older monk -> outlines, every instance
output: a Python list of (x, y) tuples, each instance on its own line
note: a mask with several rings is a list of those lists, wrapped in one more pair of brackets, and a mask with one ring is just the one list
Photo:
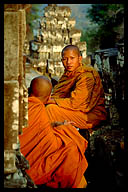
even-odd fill
[(88, 165), (84, 153), (87, 147), (87, 142), (79, 133), (74, 126), (69, 123), (65, 124), (66, 123), (61, 123), (61, 125), (57, 126), (59, 124), (55, 123), (53, 128), (50, 123), (45, 109), (45, 105), (47, 102), (50, 96), (52, 88), (51, 82), (47, 78), (43, 76), (38, 77), (33, 79), (29, 88), (30, 93), (28, 101), (29, 102), (28, 107), (28, 127), (23, 128), (23, 134), (19, 136), (20, 142), (21, 148), (20, 146), (21, 151), (28, 161), (30, 165), (30, 169), (26, 171), (28, 175), (32, 178), (36, 185), (41, 185), (43, 184), (49, 187), (54, 188), (82, 188), (87, 184), (84, 177), (84, 173)]
[(67, 45), (62, 51), (62, 61), (65, 68), (65, 71), (58, 83), (54, 88), (53, 94), (46, 104), (49, 104), (46, 108), (48, 116), (51, 122), (56, 121), (64, 121), (65, 119), (69, 121), (74, 121), (79, 129), (89, 129), (94, 127), (100, 123), (101, 121), (106, 119), (106, 112), (104, 102), (105, 101), (104, 96), (104, 92), (100, 77), (98, 73), (93, 67), (87, 66), (82, 66), (82, 58), (79, 50), (77, 46), (73, 45)]

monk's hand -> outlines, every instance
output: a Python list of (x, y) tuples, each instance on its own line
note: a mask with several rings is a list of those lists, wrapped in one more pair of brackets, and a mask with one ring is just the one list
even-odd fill
[(56, 104), (56, 101), (54, 100), (55, 99), (50, 97), (47, 102), (46, 104)]
[(72, 124), (70, 125), (76, 126), (76, 123), (74, 121), (70, 121), (64, 120), (63, 125), (67, 125)]
[(52, 127), (56, 127), (61, 125), (65, 125), (64, 124), (63, 122), (55, 121), (57, 122), (53, 122), (51, 123)]
[(71, 121), (64, 120), (64, 122), (58, 122), (60, 121), (53, 122), (51, 123), (52, 127), (56, 127), (62, 125), (71, 125), (75, 126), (77, 124), (75, 122)]

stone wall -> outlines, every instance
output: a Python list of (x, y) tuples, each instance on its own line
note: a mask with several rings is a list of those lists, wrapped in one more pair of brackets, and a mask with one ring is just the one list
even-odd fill
[(94, 59), (95, 61), (94, 67), (98, 70), (100, 74), (102, 79), (103, 85), (105, 92), (106, 109), (107, 108), (110, 120), (111, 126), (123, 126), (120, 124), (122, 121), (123, 105), (125, 98), (125, 89), (124, 72), (125, 74), (124, 67), (124, 44), (122, 39), (122, 42), (117, 44), (116, 46), (118, 47), (114, 48), (106, 49), (102, 50), (98, 50), (94, 53), (95, 57)]

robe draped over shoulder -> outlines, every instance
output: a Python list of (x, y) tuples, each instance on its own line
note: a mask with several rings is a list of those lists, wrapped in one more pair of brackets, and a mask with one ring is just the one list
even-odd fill
[(23, 128), (23, 133), (19, 136), (21, 153), (24, 155), (29, 162), (30, 166), (30, 169), (26, 170), (28, 174), (36, 184), (45, 184), (50, 187), (55, 188), (76, 188), (80, 182), (83, 175), (88, 165), (84, 153), (87, 147), (87, 142), (72, 125), (61, 125), (57, 127), (51, 127), (44, 105), (38, 98), (34, 97), (29, 97), (28, 114), (28, 127)]
[[(72, 120), (76, 122), (77, 123), (78, 112), (80, 112), (79, 115), (79, 119), (81, 115), (81, 118), (86, 122), (81, 125), (85, 128), (91, 128), (97, 124), (102, 120), (106, 120), (106, 113), (105, 106), (104, 102), (105, 102), (103, 86), (99, 75), (97, 71), (92, 67), (88, 66), (80, 66), (75, 70), (77, 71), (69, 72), (65, 72), (60, 79), (58, 83), (54, 88), (52, 96), (55, 100), (58, 106), (63, 109), (67, 110), (67, 114), (69, 110), (69, 115), (71, 115), (70, 112), (72, 111), (76, 114), (76, 118), (72, 118), (72, 116), (68, 117), (71, 118), (66, 120)], [(47, 110), (50, 121), (55, 120), (49, 112), (50, 108), (50, 106), (48, 106)], [(63, 117), (63, 113), (61, 109), (61, 113), (60, 116), (62, 115)], [(81, 128), (79, 125), (78, 123), (78, 127)], [(52, 112), (55, 113), (55, 111)], [(84, 113), (84, 118), (83, 116)], [(59, 121), (59, 116), (58, 119)]]

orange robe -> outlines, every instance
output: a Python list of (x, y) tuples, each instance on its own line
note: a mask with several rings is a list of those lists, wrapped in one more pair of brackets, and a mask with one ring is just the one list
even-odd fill
[(29, 97), (28, 114), (28, 127), (23, 128), (23, 134), (19, 136), (21, 153), (24, 155), (29, 162), (30, 166), (30, 170), (25, 170), (35, 183), (36, 184), (45, 184), (50, 187), (55, 188), (77, 188), (88, 165), (84, 153), (87, 147), (87, 142), (72, 125), (61, 125), (53, 128), (50, 123), (44, 105), (38, 98), (34, 97)]
[(77, 71), (69, 72), (65, 72), (60, 79), (58, 83), (54, 88), (54, 90), (52, 96), (55, 100), (57, 104), (49, 104), (46, 108), (50, 121), (62, 121), (66, 120), (75, 122), (77, 127), (81, 129), (85, 129), (92, 128), (97, 125), (98, 125), (101, 120), (105, 120), (106, 118), (106, 112), (104, 102), (105, 101), (104, 96), (104, 92), (100, 77), (97, 71), (92, 67), (83, 66), (79, 66), (76, 70)]

